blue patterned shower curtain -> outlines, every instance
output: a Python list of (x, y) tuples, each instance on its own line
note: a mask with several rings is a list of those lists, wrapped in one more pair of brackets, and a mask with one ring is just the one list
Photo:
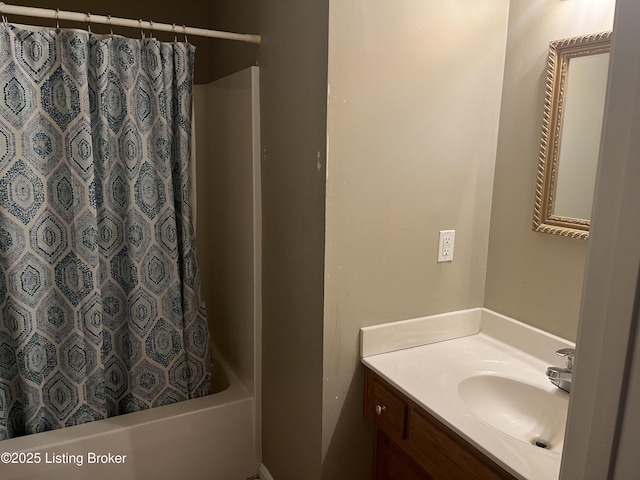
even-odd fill
[(81, 30), (54, 30), (0, 24), (0, 439), (79, 424), (208, 394), (210, 386), (209, 336), (195, 255), (195, 240), (189, 201), (189, 175), (194, 47), (184, 43), (163, 43), (153, 39), (136, 40), (112, 36), (99, 37)]

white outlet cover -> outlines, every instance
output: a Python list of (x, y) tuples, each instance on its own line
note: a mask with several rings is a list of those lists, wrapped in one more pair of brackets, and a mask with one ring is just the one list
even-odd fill
[(439, 263), (446, 262), (452, 262), (454, 254), (455, 234), (455, 230), (442, 230), (439, 232), (438, 249), (438, 253), (437, 260)]

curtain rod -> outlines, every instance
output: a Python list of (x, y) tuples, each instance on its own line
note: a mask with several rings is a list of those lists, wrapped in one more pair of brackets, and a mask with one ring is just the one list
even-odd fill
[(0, 2), (0, 14), (5, 15), (9, 14), (48, 19), (56, 21), (63, 20), (92, 24), (102, 24), (112, 26), (120, 26), (148, 30), (152, 32), (158, 31), (169, 32), (176, 34), (180, 34), (240, 41), (255, 44), (260, 44), (261, 39), (260, 35), (235, 33), (192, 27), (180, 26), (173, 24), (158, 23), (151, 21), (137, 20), (85, 13), (22, 6), (10, 5)]

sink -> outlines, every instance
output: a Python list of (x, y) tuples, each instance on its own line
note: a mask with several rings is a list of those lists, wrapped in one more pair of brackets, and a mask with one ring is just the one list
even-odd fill
[(569, 395), (559, 389), (554, 388), (547, 390), (521, 380), (493, 374), (482, 374), (463, 379), (458, 385), (458, 393), (470, 412), (491, 426), (517, 439), (554, 452), (562, 452)]
[[(438, 316), (404, 322), (396, 333), (374, 326), (374, 346), (389, 345), (389, 350), (378, 350), (362, 359), (363, 363), (486, 455), (519, 479), (536, 480), (559, 479), (569, 395), (551, 384), (545, 373), (547, 366), (557, 364), (554, 352), (560, 349), (575, 348), (574, 344), (494, 312), (482, 308), (480, 318), (480, 331), (476, 333), (463, 332), (460, 336), (443, 341), (442, 336), (462, 325), (471, 326), (475, 310), (460, 312), (449, 322)], [(371, 348), (370, 340), (363, 329), (361, 348), (365, 351)], [(424, 343), (416, 346), (416, 338)]]

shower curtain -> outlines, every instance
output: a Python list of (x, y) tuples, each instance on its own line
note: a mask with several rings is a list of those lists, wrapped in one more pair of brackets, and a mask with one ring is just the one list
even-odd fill
[(3, 24), (0, 33), (0, 439), (65, 427), (208, 394), (210, 383), (209, 335), (195, 254), (195, 238), (189, 202), (189, 168), (191, 145), (194, 46), (184, 43), (94, 35), (82, 30), (52, 30)]

